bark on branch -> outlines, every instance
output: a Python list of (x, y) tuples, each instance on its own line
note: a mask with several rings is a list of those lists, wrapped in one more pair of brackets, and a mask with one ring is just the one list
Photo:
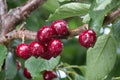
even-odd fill
[(29, 16), (31, 12), (43, 4), (45, 0), (29, 0), (25, 3), (27, 4), (24, 4), (24, 5), (11, 10), (6, 14), (3, 16), (4, 20), (2, 20), (2, 24), (1, 35), (4, 35), (13, 30), (15, 27), (17, 25), (23, 21)]
[(3, 16), (3, 15), (7, 13), (7, 7), (6, 0), (0, 0), (0, 30), (2, 26), (2, 20), (4, 19)]
[(118, 8), (118, 9), (112, 12), (106, 16), (103, 23), (104, 25), (112, 22), (117, 18), (120, 17), (120, 8)]

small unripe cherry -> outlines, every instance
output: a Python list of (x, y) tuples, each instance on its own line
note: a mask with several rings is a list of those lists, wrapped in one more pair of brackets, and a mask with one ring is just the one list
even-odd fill
[(43, 76), (44, 80), (54, 80), (52, 79), (57, 78), (57, 74), (53, 71), (49, 71), (45, 70), (43, 74)]
[(57, 35), (59, 36), (60, 34), (60, 36), (63, 35), (68, 35), (69, 33), (67, 23), (63, 20), (56, 20), (52, 22), (51, 27), (55, 30)]
[(54, 39), (52, 40), (51, 40), (48, 46), (48, 52), (51, 56), (55, 58), (56, 57), (61, 53), (63, 48), (63, 44), (60, 40)]
[(79, 43), (83, 46), (87, 48), (91, 47), (95, 44), (96, 40), (96, 33), (92, 30), (86, 30), (82, 32), (79, 34)]
[(28, 44), (22, 43), (18, 45), (16, 49), (17, 56), (24, 59), (28, 59), (31, 55), (29, 51), (29, 47)]
[(29, 45), (29, 48), (30, 52), (33, 56), (37, 58), (37, 57), (41, 57), (39, 56), (45, 52), (44, 47), (41, 43), (36, 41), (32, 41)]
[(47, 26), (44, 26), (40, 28), (37, 32), (37, 37), (38, 41), (40, 41), (42, 43), (48, 43), (55, 34), (55, 32), (51, 27)]
[(24, 71), (23, 72), (25, 77), (29, 79), (33, 78), (32, 77), (30, 73), (27, 69), (28, 68), (24, 68)]

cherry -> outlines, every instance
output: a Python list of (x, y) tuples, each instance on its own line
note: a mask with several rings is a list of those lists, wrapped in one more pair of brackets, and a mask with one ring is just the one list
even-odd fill
[(17, 56), (24, 59), (28, 59), (31, 55), (29, 52), (29, 48), (28, 44), (22, 43), (18, 45), (16, 49)]
[(36, 41), (32, 41), (29, 45), (30, 53), (37, 58), (37, 57), (41, 57), (39, 56), (45, 52), (44, 47), (42, 44)]
[(92, 30), (86, 30), (84, 31), (79, 34), (79, 43), (83, 46), (87, 48), (88, 48), (94, 45), (96, 41), (96, 33)]
[(23, 72), (25, 77), (29, 79), (33, 78), (32, 77), (30, 73), (27, 69), (28, 68), (24, 68), (24, 71)]
[(42, 54), (39, 56), (47, 60), (51, 59), (52, 55), (50, 53), (46, 52)]
[(51, 71), (49, 71), (45, 70), (43, 74), (43, 76), (44, 80), (53, 80), (51, 79), (57, 78), (57, 74), (55, 72)]
[(54, 56), (54, 58), (58, 56), (62, 51), (63, 47), (63, 44), (60, 40), (54, 39), (52, 40), (51, 40), (48, 46), (48, 53), (52, 55), (53, 58)]
[(20, 70), (21, 66), (21, 62), (18, 60), (16, 60), (17, 68), (18, 72)]
[(55, 33), (53, 29), (51, 27), (47, 26), (43, 26), (43, 27), (39, 29), (37, 33), (37, 37), (38, 41), (40, 41), (42, 43), (48, 43), (51, 39)]
[(51, 27), (55, 30), (57, 34), (61, 36), (62, 35), (66, 35), (70, 32), (68, 32), (68, 28), (67, 23), (63, 20), (57, 20), (52, 22)]

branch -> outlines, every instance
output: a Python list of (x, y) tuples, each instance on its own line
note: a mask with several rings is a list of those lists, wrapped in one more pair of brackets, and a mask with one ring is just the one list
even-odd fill
[(108, 24), (112, 22), (117, 18), (120, 16), (120, 8), (118, 8), (118, 9), (112, 12), (106, 16), (103, 22), (103, 25)]
[(3, 16), (4, 15), (5, 15), (7, 11), (7, 7), (6, 0), (0, 0), (0, 30), (2, 26), (2, 20), (4, 19)]
[(0, 0), (0, 18), (1, 20), (1, 16), (5, 14), (7, 11), (7, 7), (6, 0)]
[[(25, 28), (21, 28), (17, 30), (14, 30), (5, 35), (6, 36), (2, 35), (0, 37), (0, 43), (7, 43), (11, 42), (11, 40), (20, 38), (21, 40), (23, 36), (23, 34), (26, 39), (35, 40), (36, 40), (36, 38), (37, 32), (33, 32), (28, 30), (23, 29)], [(85, 30), (88, 25), (86, 24), (82, 25), (84, 26), (80, 26), (80, 27), (69, 31), (69, 35), (65, 36), (56, 36), (53, 38), (65, 39), (73, 37), (77, 35), (81, 32)]]
[(3, 16), (4, 20), (3, 19), (2, 24), (1, 35), (4, 35), (13, 30), (16, 26), (17, 25), (23, 21), (29, 16), (31, 12), (43, 4), (45, 0), (29, 0), (25, 3), (27, 4), (24, 4), (24, 5), (11, 10), (5, 15)]

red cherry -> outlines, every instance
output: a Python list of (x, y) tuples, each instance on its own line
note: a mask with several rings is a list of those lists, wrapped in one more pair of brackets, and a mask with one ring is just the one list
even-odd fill
[(33, 78), (32, 77), (30, 73), (27, 69), (28, 68), (24, 68), (24, 71), (23, 72), (25, 77), (29, 79)]
[(44, 26), (38, 30), (37, 35), (37, 39), (42, 43), (48, 43), (51, 39), (55, 33), (54, 31), (51, 27), (47, 26)]
[(41, 53), (40, 57), (45, 59), (48, 60), (52, 58), (50, 57), (52, 57), (50, 53), (46, 52), (42, 54)]
[(55, 40), (51, 40), (48, 46), (48, 53), (52, 55), (51, 56), (55, 58), (56, 57), (61, 53), (63, 48), (63, 44), (60, 40), (54, 39)]
[(49, 71), (45, 70), (43, 74), (43, 76), (44, 80), (54, 80), (52, 79), (57, 78), (57, 74), (53, 71)]
[(16, 49), (17, 56), (24, 59), (28, 59), (31, 55), (29, 51), (29, 47), (28, 44), (22, 43), (18, 45)]
[(86, 30), (84, 31), (79, 34), (79, 43), (83, 46), (87, 48), (88, 48), (94, 45), (96, 41), (96, 33), (92, 30)]
[(44, 47), (42, 44), (36, 41), (32, 41), (29, 45), (30, 53), (37, 58), (37, 57), (41, 57), (39, 56), (45, 52)]
[(17, 68), (18, 72), (20, 70), (21, 66), (21, 62), (18, 60), (16, 60)]
[(68, 35), (69, 32), (68, 29), (67, 23), (63, 20), (55, 20), (57, 21), (53, 21), (51, 25), (51, 27), (55, 30), (57, 34), (61, 36), (62, 35)]

